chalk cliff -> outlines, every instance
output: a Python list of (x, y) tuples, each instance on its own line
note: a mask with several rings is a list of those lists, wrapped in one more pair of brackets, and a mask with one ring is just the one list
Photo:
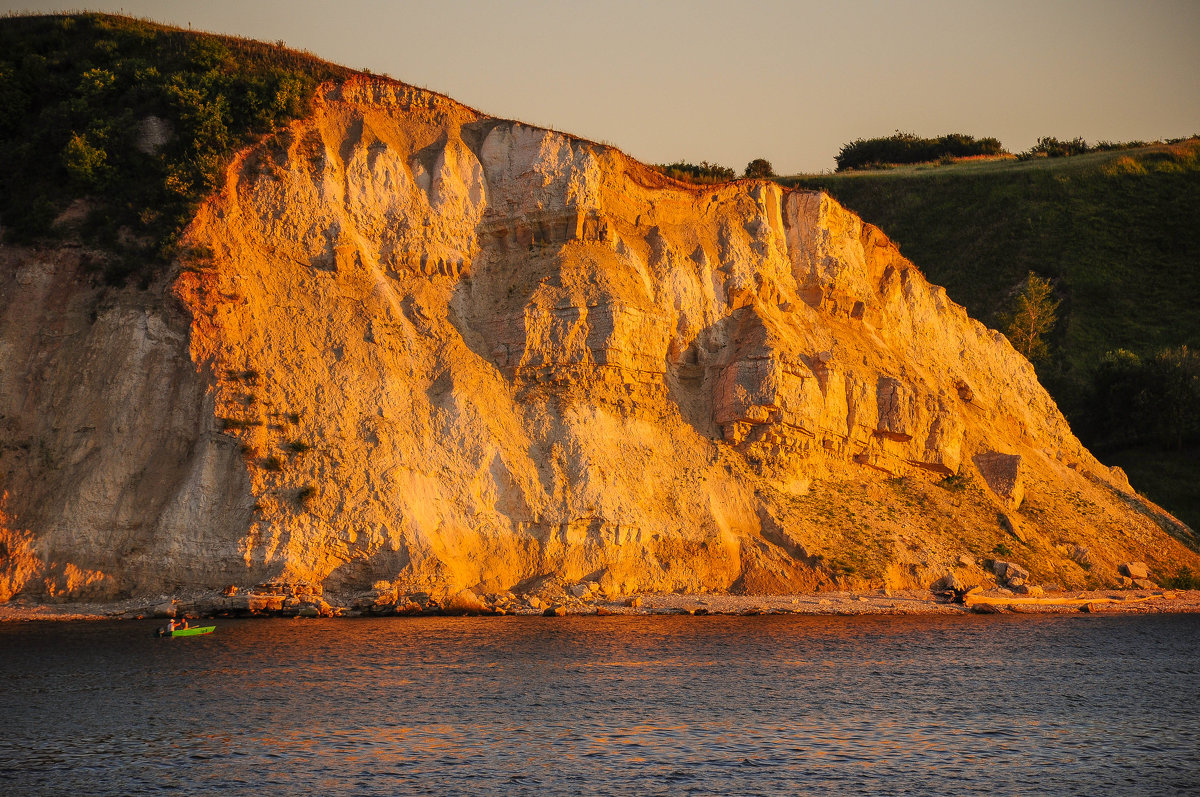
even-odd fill
[(1174, 539), (1189, 532), (1083, 449), (1024, 358), (930, 284), (884, 235), (824, 195), (748, 180), (710, 188), (678, 184), (613, 149), (552, 131), (483, 116), (438, 94), (366, 77), (323, 88), (314, 115), (241, 154), (188, 230), (186, 252), (171, 275), (148, 290), (98, 288), (89, 280), (82, 247), (0, 249), (0, 601), (17, 594), (84, 599), (283, 580), (349, 591), (381, 584), (432, 591), (516, 589), (544, 575), (596, 582), (609, 593), (654, 590), (785, 592), (841, 586), (925, 586), (950, 571), (983, 580), (985, 558), (1012, 558), (1042, 581), (1071, 586), (1112, 582), (1120, 562), (1143, 559), (1153, 568), (1200, 567), (1200, 558)]

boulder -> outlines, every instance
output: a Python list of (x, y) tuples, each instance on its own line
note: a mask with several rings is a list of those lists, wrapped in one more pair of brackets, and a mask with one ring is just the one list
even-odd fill
[(253, 613), (268, 613), (281, 611), (283, 607), (284, 596), (280, 594), (252, 594), (243, 596), (235, 596), (245, 598), (244, 606), (246, 611)]
[(1021, 566), (1013, 562), (1002, 560), (996, 560), (993, 565), (993, 571), (997, 577), (1010, 584), (1018, 583), (1022, 583), (1029, 578), (1029, 572)]
[(961, 590), (965, 588), (965, 583), (955, 574), (951, 572), (944, 575), (935, 582), (932, 587), (933, 591), (956, 590)]
[(556, 604), (556, 605), (546, 608), (542, 615), (549, 617), (564, 617), (567, 613), (566, 607), (560, 604)]
[(1134, 585), (1140, 589), (1148, 590), (1157, 588), (1157, 584), (1151, 580), (1144, 578), (1137, 578), (1133, 580)]
[(967, 554), (963, 554), (958, 557), (957, 562), (961, 567), (974, 567), (976, 563), (975, 557)]
[(1005, 505), (1009, 510), (1018, 508), (1023, 501), (1024, 493), (1022, 474), (1022, 460), (1020, 455), (999, 453), (993, 450), (975, 455), (973, 461), (988, 486)]
[(490, 612), (490, 608), (471, 589), (463, 589), (447, 598), (442, 608), (446, 614), (459, 615), (477, 615)]
[(1120, 565), (1118, 569), (1121, 574), (1133, 579), (1146, 579), (1149, 575), (1149, 571), (1147, 566), (1144, 562), (1138, 561), (1133, 562), (1127, 562)]
[(167, 602), (155, 606), (151, 611), (151, 615), (156, 618), (171, 618), (176, 617), (176, 608), (174, 602)]
[(403, 616), (415, 616), (422, 613), (422, 606), (416, 602), (405, 598), (403, 601), (395, 606), (395, 614)]

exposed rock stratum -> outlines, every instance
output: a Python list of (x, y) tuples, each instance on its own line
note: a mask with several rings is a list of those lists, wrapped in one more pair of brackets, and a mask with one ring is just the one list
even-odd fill
[(16, 594), (80, 599), (283, 580), (348, 590), (379, 584), (431, 591), (516, 589), (542, 576), (594, 581), (606, 592), (726, 590), (761, 593), (853, 586), (926, 586), (951, 571), (983, 579), (988, 558), (1020, 561), (1037, 579), (1072, 586), (1115, 580), (1119, 561), (1200, 568), (1199, 557), (1175, 539), (1189, 532), (1082, 447), (1025, 359), (926, 280), (887, 237), (824, 195), (751, 179), (708, 188), (680, 184), (606, 146), (477, 113), (442, 96), (365, 76), (322, 89), (314, 115), (241, 154), (188, 230), (188, 255), (151, 290), (99, 288), (86, 276), (80, 247), (2, 249), (0, 332), (0, 601)]

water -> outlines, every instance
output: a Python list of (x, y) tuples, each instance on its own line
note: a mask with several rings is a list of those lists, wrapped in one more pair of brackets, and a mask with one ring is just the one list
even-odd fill
[(1179, 794), (1200, 789), (1200, 616), (1076, 617), (630, 617), (220, 621), (213, 636), (163, 640), (152, 637), (153, 622), (0, 625), (0, 794), (189, 794), (770, 794)]

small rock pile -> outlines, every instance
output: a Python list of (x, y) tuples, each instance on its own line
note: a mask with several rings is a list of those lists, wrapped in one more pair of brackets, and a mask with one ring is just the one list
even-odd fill
[(1029, 571), (1020, 565), (1013, 562), (1002, 560), (996, 560), (993, 564), (993, 572), (1001, 583), (1015, 593), (1032, 597), (1038, 597), (1044, 594), (1044, 588), (1028, 583), (1030, 576)]
[(1155, 589), (1158, 585), (1149, 578), (1149, 570), (1145, 562), (1139, 561), (1122, 563), (1118, 568), (1118, 582), (1125, 587), (1136, 587), (1140, 589)]

